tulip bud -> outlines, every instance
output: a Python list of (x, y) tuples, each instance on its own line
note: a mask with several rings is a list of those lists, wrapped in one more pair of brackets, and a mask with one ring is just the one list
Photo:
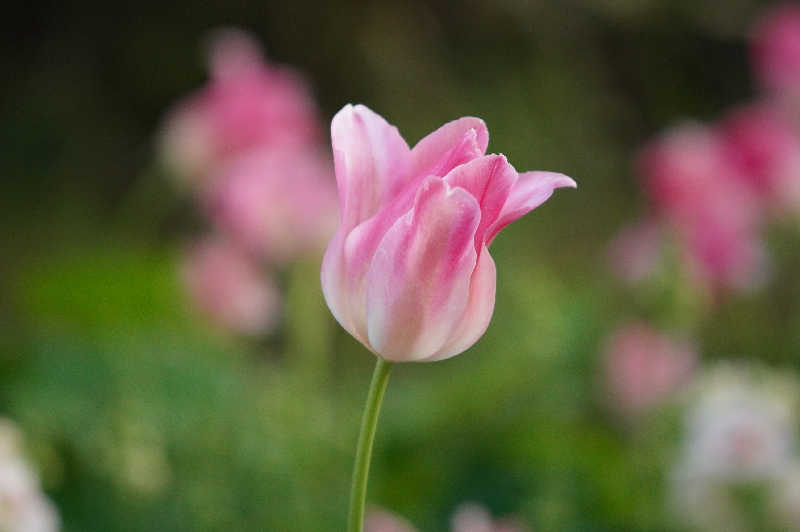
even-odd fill
[(487, 247), (502, 228), (546, 201), (557, 187), (576, 187), (574, 180), (561, 174), (546, 172), (518, 173), (503, 155), (485, 155), (489, 133), (481, 119), (466, 117), (444, 125), (410, 149), (395, 127), (364, 106), (346, 105), (333, 119), (331, 130), (340, 205), (340, 226), (326, 253), (322, 269), (322, 286), (328, 306), (341, 325), (375, 354), (391, 361), (435, 361), (455, 356), (473, 345), (487, 329), (492, 314), (495, 296), (495, 265)]

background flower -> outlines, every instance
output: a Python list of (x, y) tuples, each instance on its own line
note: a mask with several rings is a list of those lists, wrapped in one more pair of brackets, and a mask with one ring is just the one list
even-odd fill
[[(796, 390), (791, 382), (785, 382), (777, 375), (771, 375), (746, 367), (719, 366), (697, 383), (698, 397), (687, 413), (685, 424), (685, 438), (681, 458), (673, 473), (673, 497), (683, 518), (705, 529), (717, 530), (721, 527), (746, 530), (755, 518), (758, 527), (763, 526), (762, 513), (770, 511), (770, 504), (751, 493), (740, 495), (742, 489), (764, 490), (768, 502), (775, 489), (787, 489), (778, 482), (795, 460), (796, 425), (792, 414), (796, 404)], [(750, 501), (754, 508), (741, 504), (741, 495)]]
[(312, 254), (320, 250), (335, 230), (337, 212), (329, 162), (318, 154), (295, 151), (264, 150), (252, 152), (233, 161), (219, 171), (212, 179), (213, 184), (206, 193), (206, 208), (210, 217), (233, 239), (241, 243), (244, 248), (275, 264), (286, 265), (306, 254)]
[(230, 244), (222, 240), (212, 240), (195, 245), (188, 253), (183, 267), (182, 278), (193, 303), (212, 320), (233, 330), (248, 334), (262, 334), (269, 329), (277, 318), (280, 305), (280, 295), (265, 272), (259, 270), (257, 262)]
[(764, 13), (754, 28), (752, 36), (752, 56), (754, 73), (763, 87), (782, 95), (789, 96), (793, 99), (797, 96), (800, 85), (800, 41), (797, 36), (800, 31), (800, 8), (793, 4), (786, 3)]
[(211, 79), (208, 85), (176, 105), (166, 120), (162, 136), (163, 156), (170, 170), (184, 181), (197, 182), (205, 180), (223, 161), (245, 153), (254, 148), (295, 149), (315, 142), (319, 133), (315, 106), (307, 88), (296, 73), (286, 68), (268, 64), (262, 58), (258, 44), (248, 35), (238, 30), (225, 30), (216, 34), (209, 47), (209, 67)]
[(38, 478), (27, 461), (22, 455), (21, 442), (21, 435), (13, 423), (6, 419), (0, 419), (0, 529), (10, 532), (54, 532), (59, 530), (59, 518), (52, 504), (40, 490)]
[(640, 413), (667, 399), (689, 381), (697, 359), (697, 355), (691, 344), (683, 339), (673, 339), (654, 330), (645, 323), (635, 322), (622, 325), (607, 340), (603, 354), (605, 386), (613, 406), (623, 413), (630, 414)]

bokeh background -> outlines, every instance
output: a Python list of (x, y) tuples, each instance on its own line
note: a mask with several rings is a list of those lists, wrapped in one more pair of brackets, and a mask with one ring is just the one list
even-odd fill
[[(327, 123), (346, 102), (363, 102), (395, 124), (411, 144), (446, 121), (465, 115), (481, 116), (490, 127), (490, 152), (503, 152), (518, 169), (556, 170), (576, 178), (578, 191), (559, 191), (549, 202), (504, 231), (491, 248), (498, 267), (497, 305), (489, 331), (469, 352), (442, 363), (395, 366), (376, 441), (369, 500), (427, 531), (448, 530), (456, 508), (470, 501), (496, 516), (512, 516), (536, 531), (795, 530), (800, 481), (776, 476), (795, 467), (796, 379), (800, 364), (800, 217), (784, 214), (759, 225), (759, 238), (770, 258), (765, 280), (741, 290), (688, 278), (670, 250), (660, 271), (633, 285), (616, 275), (608, 250), (621, 229), (653, 210), (634, 161), (645, 144), (686, 119), (714, 123), (734, 107), (764, 98), (750, 54), (753, 23), (774, 4), (750, 0), (666, 1), (649, 0), (324, 2), (300, 0), (291, 2), (30, 3), (2, 20), (0, 106), (0, 225), (0, 411), (14, 426), (14, 448), (37, 477), (23, 492), (56, 513), (64, 531), (343, 530), (355, 439), (374, 357), (334, 323), (318, 289), (320, 247), (269, 269), (281, 303), (268, 331), (247, 335), (219, 325), (193, 305), (180, 276), (188, 247), (214, 227), (196, 197), (165, 166), (159, 142), (169, 110), (209, 80), (204, 44), (219, 27), (241, 27), (263, 47), (268, 61), (299, 71), (313, 96), (320, 125), (319, 150), (328, 150)], [(14, 521), (17, 483), (0, 479), (0, 520)], [(733, 446), (731, 462), (704, 473), (704, 465)], [(611, 353), (627, 349), (634, 360), (618, 370)], [(718, 509), (711, 519), (693, 517), (698, 507)], [(53, 529), (0, 523), (13, 532)]]

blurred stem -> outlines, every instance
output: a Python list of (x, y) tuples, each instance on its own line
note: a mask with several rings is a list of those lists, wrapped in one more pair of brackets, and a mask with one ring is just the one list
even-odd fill
[(392, 363), (376, 356), (377, 361), (372, 378), (363, 415), (357, 446), (355, 462), (352, 479), (350, 505), (347, 532), (363, 532), (364, 515), (369, 471), (373, 444), (380, 411), (389, 376)]

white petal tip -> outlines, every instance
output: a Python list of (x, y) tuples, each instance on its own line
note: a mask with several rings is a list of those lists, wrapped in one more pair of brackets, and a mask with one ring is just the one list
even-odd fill
[(578, 187), (577, 183), (571, 178), (565, 175), (561, 174), (556, 175), (553, 182), (554, 188), (570, 188), (577, 189)]

